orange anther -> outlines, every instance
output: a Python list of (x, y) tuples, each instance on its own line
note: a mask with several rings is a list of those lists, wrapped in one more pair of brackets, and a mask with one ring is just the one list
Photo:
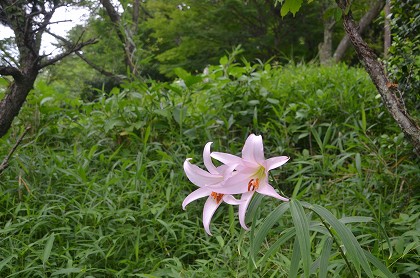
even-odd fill
[(218, 205), (222, 199), (224, 195), (224, 194), (221, 193), (211, 192), (210, 196), (213, 197), (213, 198), (216, 202)]
[(251, 179), (248, 184), (248, 191), (254, 191), (258, 189), (259, 185), (259, 180), (258, 178), (256, 179)]

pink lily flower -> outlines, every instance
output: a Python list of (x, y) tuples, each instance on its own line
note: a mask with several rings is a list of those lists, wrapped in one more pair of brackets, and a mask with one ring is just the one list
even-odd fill
[(236, 165), (228, 166), (224, 165), (217, 167), (212, 163), (210, 155), (210, 146), (213, 142), (209, 142), (205, 146), (203, 153), (203, 158), (206, 169), (207, 168), (208, 172), (189, 162), (190, 158), (186, 159), (184, 163), (184, 170), (188, 178), (191, 182), (199, 187), (199, 188), (188, 195), (184, 200), (182, 204), (183, 210), (191, 202), (204, 197), (209, 196), (204, 206), (203, 213), (203, 223), (205, 231), (211, 236), (210, 227), (211, 219), (215, 212), (222, 202), (225, 202), (232, 205), (239, 205), (244, 201), (238, 200), (231, 195), (221, 193), (214, 189), (213, 190), (207, 186), (222, 187), (225, 180), (233, 175), (233, 172)]
[(283, 201), (289, 201), (289, 199), (278, 194), (268, 181), (268, 172), (285, 164), (290, 158), (286, 156), (281, 156), (265, 159), (264, 154), (262, 136), (258, 136), (251, 134), (247, 139), (242, 150), (242, 158), (231, 154), (216, 152), (211, 153), (211, 157), (216, 159), (228, 166), (236, 169), (235, 175), (233, 175), (224, 182), (222, 186), (216, 184), (209, 186), (220, 194), (242, 194), (241, 198), (244, 202), (239, 205), (239, 218), (241, 226), (246, 230), (250, 229), (245, 225), (245, 214), (252, 197), (255, 192), (276, 198)]

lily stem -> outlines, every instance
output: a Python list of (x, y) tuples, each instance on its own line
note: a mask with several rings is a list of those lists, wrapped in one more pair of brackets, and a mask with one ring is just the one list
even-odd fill
[(328, 231), (333, 239), (339, 250), (341, 255), (345, 261), (346, 264), (348, 268), (351, 273), (351, 277), (357, 277), (352, 268), (347, 258), (339, 244), (338, 241), (329, 227), (324, 221), (321, 216), (314, 211), (312, 211), (316, 214), (317, 214), (321, 221)]

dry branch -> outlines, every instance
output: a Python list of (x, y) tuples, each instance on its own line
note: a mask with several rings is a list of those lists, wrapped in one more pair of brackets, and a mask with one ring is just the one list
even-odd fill
[(16, 150), (19, 144), (20, 144), (24, 137), (30, 129), (30, 126), (28, 126), (21, 135), (16, 142), (8, 154), (4, 159), (0, 165), (0, 175), (9, 165), (9, 161), (11, 157)]

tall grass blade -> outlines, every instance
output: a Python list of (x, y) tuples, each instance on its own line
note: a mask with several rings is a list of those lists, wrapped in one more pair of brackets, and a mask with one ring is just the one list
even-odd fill
[(51, 274), (51, 277), (60, 275), (60, 277), (63, 277), (63, 275), (74, 273), (79, 273), (83, 270), (80, 268), (64, 268), (66, 269), (61, 269), (56, 271)]
[(46, 243), (43, 254), (42, 259), (43, 264), (45, 264), (50, 256), (53, 245), (55, 239), (55, 235), (53, 231), (49, 237)]
[(14, 254), (4, 259), (0, 262), (0, 272), (3, 268), (3, 267), (7, 265), (12, 259), (17, 258), (17, 255)]

